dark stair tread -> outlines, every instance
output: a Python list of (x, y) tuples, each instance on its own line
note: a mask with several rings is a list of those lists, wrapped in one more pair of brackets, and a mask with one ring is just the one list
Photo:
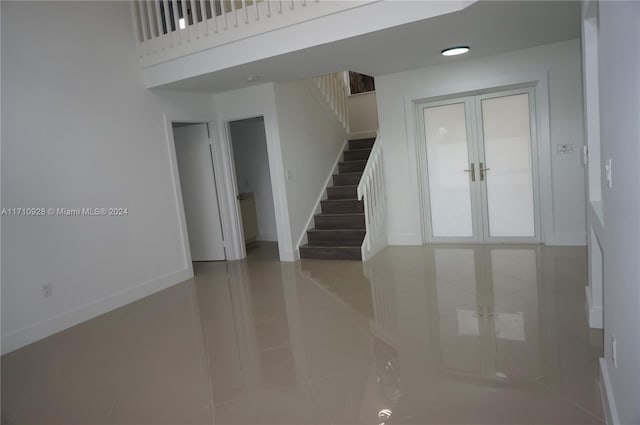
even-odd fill
[(316, 218), (318, 216), (330, 217), (339, 216), (337, 217), (356, 216), (364, 216), (364, 212), (360, 213), (323, 213), (315, 214)]
[(346, 162), (368, 160), (369, 157), (372, 150), (371, 148), (366, 148), (364, 149), (350, 149), (343, 152), (343, 161)]
[(313, 228), (307, 231), (310, 232), (319, 232), (317, 233), (326, 232), (328, 233), (333, 232), (365, 232), (365, 230), (363, 229), (355, 229), (345, 228), (327, 229), (323, 229)]
[(340, 162), (338, 165), (339, 172), (340, 174), (344, 173), (355, 172), (361, 172), (365, 169), (367, 162), (366, 160), (355, 160), (353, 161)]
[(301, 258), (326, 259), (361, 261), (361, 250), (360, 246), (320, 246), (307, 244), (300, 247), (300, 254)]
[(355, 198), (342, 198), (338, 199), (327, 199), (321, 200), (321, 202), (326, 203), (334, 203), (338, 204), (347, 202), (348, 203), (359, 202), (363, 202)]
[(308, 245), (313, 246), (361, 246), (366, 235), (366, 229), (317, 229), (315, 228), (307, 231)]
[(365, 138), (363, 139), (352, 139), (348, 141), (349, 150), (354, 149), (372, 148), (375, 142), (375, 138)]
[(314, 216), (315, 229), (365, 229), (366, 226), (364, 213), (321, 213)]
[(350, 186), (356, 184), (358, 184), (361, 178), (363, 173), (362, 172), (355, 172), (334, 174), (332, 178), (333, 183), (334, 187), (339, 186)]
[(332, 186), (326, 188), (328, 199), (333, 200), (345, 199), (357, 200), (357, 185), (346, 185), (342, 186)]

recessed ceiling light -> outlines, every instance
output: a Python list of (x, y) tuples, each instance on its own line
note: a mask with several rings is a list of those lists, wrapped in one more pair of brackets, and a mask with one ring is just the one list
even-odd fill
[(454, 56), (466, 53), (470, 50), (468, 46), (455, 46), (457, 47), (453, 47), (442, 50), (441, 53), (444, 56)]
[(252, 82), (259, 81), (261, 77), (258, 75), (251, 75), (247, 77), (247, 81), (250, 82)]

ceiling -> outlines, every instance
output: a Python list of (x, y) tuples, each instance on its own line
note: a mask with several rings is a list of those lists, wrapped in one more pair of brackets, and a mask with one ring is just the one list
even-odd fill
[[(343, 40), (285, 54), (168, 84), (162, 88), (202, 92), (218, 92), (273, 81), (288, 81), (341, 70), (350, 70), (376, 76), (455, 61), (459, 61), (572, 39), (580, 37), (580, 3), (576, 1), (479, 1), (460, 11)], [(442, 49), (456, 45), (468, 45), (472, 50), (463, 56), (445, 58), (439, 53)], [(260, 75), (260, 81), (250, 83), (245, 80), (248, 75)]]

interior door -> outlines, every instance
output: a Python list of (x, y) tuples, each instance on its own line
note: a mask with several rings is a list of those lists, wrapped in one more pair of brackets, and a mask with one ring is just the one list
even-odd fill
[(220, 214), (207, 124), (195, 124), (173, 128), (175, 147), (190, 247), (191, 251), (192, 261), (208, 261), (225, 260), (225, 254)]
[(446, 242), (461, 241), (477, 241), (482, 239), (476, 212), (479, 206), (474, 159), (476, 155), (472, 129), (471, 98), (460, 98), (441, 102), (431, 103), (422, 109), (424, 124), (424, 136), (426, 143), (426, 155), (428, 182), (429, 221), (427, 231), (428, 239)]
[(539, 232), (536, 154), (533, 108), (533, 89), (528, 88), (511, 91), (480, 95), (428, 103), (420, 107), (423, 123), (422, 129), (426, 148), (423, 163), (426, 168), (426, 234), (428, 242), (512, 242), (516, 243), (539, 242)]
[(534, 167), (534, 147), (532, 133), (532, 90), (520, 91), (483, 95), (476, 98), (476, 107), (478, 127), (478, 174), (482, 195), (484, 240), (499, 242), (503, 241), (534, 242), (538, 241), (536, 219), (537, 200), (535, 183), (536, 167)]

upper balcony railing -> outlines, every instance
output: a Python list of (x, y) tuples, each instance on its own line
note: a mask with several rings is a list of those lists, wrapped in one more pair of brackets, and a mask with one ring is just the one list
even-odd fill
[(149, 66), (203, 50), (307, 21), (359, 6), (372, 1), (294, 0), (132, 0), (131, 5), (134, 28), (138, 43), (138, 51), (142, 66)]

